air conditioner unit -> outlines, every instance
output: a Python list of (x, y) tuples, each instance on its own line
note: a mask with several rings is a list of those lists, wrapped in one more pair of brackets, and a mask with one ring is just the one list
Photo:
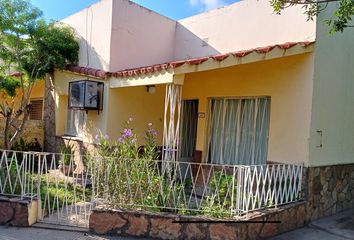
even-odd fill
[(68, 100), (69, 105), (69, 109), (75, 109), (86, 110), (86, 111), (90, 110), (94, 110), (103, 111), (103, 97), (104, 83), (96, 81), (88, 80), (80, 80), (78, 81), (73, 81), (69, 83), (69, 102)]

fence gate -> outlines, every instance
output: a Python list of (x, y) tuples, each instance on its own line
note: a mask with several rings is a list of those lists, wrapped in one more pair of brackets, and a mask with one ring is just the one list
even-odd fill
[(50, 224), (80, 227), (88, 228), (89, 216), (94, 205), (93, 197), (94, 193), (91, 180), (90, 167), (83, 164), (79, 170), (76, 166), (78, 161), (84, 162), (83, 156), (76, 160), (72, 155), (55, 154), (49, 153), (19, 152), (0, 150), (0, 194), (6, 194), (17, 195), (21, 197), (28, 197), (40, 199), (40, 207), (38, 211), (38, 216), (39, 222)]

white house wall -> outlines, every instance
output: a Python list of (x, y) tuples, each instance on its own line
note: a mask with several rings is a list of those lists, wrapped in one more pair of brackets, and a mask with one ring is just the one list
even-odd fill
[(354, 33), (352, 28), (348, 28), (342, 33), (337, 33), (331, 36), (328, 32), (329, 28), (325, 25), (324, 20), (331, 17), (336, 4), (330, 4), (326, 11), (319, 16), (318, 21), (315, 57), (314, 89), (313, 98), (313, 107), (311, 124), (310, 161), (310, 166), (318, 166), (349, 163), (354, 163), (354, 129), (353, 125), (354, 121)]
[(173, 59), (176, 22), (127, 0), (113, 0), (113, 12), (111, 46), (110, 70), (115, 71), (124, 69), (151, 65), (174, 60)]
[(176, 33), (175, 59), (182, 59), (202, 56), (220, 53), (226, 53), (238, 50), (242, 50), (288, 42), (307, 41), (311, 41), (315, 39), (316, 21), (307, 21), (307, 16), (303, 14), (304, 10), (300, 7), (294, 7), (286, 9), (281, 15), (275, 14), (268, 0), (244, 0), (228, 6), (205, 13), (197, 15), (178, 21)]
[(110, 46), (111, 40), (112, 18), (112, 0), (102, 0), (97, 3), (90, 6), (62, 20), (62, 22), (67, 24), (74, 28), (80, 40), (79, 66), (90, 67), (105, 70), (109, 70), (110, 56), (111, 51)]

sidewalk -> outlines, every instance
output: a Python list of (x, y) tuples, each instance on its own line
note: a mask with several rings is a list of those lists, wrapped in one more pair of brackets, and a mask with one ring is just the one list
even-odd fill
[(352, 209), (326, 218), (315, 221), (311, 223), (307, 226), (303, 228), (299, 229), (271, 238), (269, 240), (319, 240), (317, 239), (326, 240), (344, 240), (349, 239), (354, 240), (354, 209)]
[(28, 228), (20, 228), (14, 227), (0, 226), (0, 240), (136, 240), (136, 238), (115, 237), (105, 236), (99, 236), (89, 233), (77, 231), (76, 232), (72, 231), (68, 231), (48, 229), (32, 227)]

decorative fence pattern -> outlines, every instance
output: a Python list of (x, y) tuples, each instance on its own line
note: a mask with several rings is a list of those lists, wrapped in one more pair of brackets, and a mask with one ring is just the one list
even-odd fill
[[(172, 161), (165, 161), (134, 159), (124, 159), (81, 156), (77, 159), (70, 155), (44, 153), (0, 151), (0, 194), (13, 194), (23, 197), (37, 197), (41, 199), (41, 210), (38, 214), (42, 221), (79, 226), (87, 226), (89, 215), (93, 207), (99, 204), (110, 204), (117, 207), (142, 209), (192, 215), (205, 215), (217, 217), (228, 217), (244, 215), (252, 211), (294, 202), (302, 199), (301, 192), (303, 166), (299, 165), (268, 165), (246, 166), (219, 165)], [(85, 166), (83, 171), (75, 172), (75, 165), (79, 160)]]

